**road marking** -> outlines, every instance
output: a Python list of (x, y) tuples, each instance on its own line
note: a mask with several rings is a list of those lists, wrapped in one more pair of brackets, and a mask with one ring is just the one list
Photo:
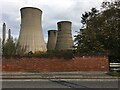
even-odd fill
[(118, 79), (0, 79), (0, 81), (44, 81), (55, 80), (59, 80), (72, 81), (118, 81)]
[(42, 79), (2, 79), (4, 80), (0, 80), (0, 81), (4, 81), (2, 82), (7, 81), (21, 81), (19, 82), (24, 81), (48, 81), (50, 80)]

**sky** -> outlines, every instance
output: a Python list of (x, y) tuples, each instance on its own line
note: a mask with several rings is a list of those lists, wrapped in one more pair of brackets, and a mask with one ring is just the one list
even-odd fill
[(47, 31), (50, 30), (57, 30), (57, 22), (62, 21), (62, 20), (65, 21), (65, 20), (73, 22), (72, 23), (72, 35), (73, 37), (76, 33), (76, 31), (80, 31), (78, 30), (82, 27), (81, 20), (81, 15), (86, 11), (90, 11), (90, 9), (94, 7), (95, 8), (100, 9), (101, 3), (105, 0), (0, 0), (0, 28), (1, 26), (0, 35), (1, 37), (2, 33), (2, 24), (5, 22), (7, 26), (7, 32), (9, 28), (10, 29), (11, 29), (12, 36), (18, 38), (19, 36), (20, 26), (21, 20), (20, 9), (23, 7), (35, 7), (41, 9), (43, 11), (42, 16), (42, 24), (44, 39), (47, 43), (48, 35)]

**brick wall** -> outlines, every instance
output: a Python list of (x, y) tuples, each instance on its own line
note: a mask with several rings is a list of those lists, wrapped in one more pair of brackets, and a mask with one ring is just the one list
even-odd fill
[(51, 59), (45, 58), (22, 58), (18, 59), (20, 58), (15, 59), (11, 58), (12, 59), (3, 59), (2, 62), (2, 71), (12, 71), (29, 72), (38, 72), (43, 71), (41, 72), (46, 71), (109, 71), (109, 66), (108, 62), (109, 64), (107, 57), (103, 56), (87, 56), (83, 57), (76, 57), (70, 60), (67, 60), (55, 58)]

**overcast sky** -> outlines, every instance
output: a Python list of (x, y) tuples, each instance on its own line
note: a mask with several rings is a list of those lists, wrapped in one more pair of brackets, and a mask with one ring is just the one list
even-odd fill
[[(21, 18), (20, 15), (20, 8), (25, 7), (36, 7), (42, 10), (43, 11), (42, 18), (42, 23), (44, 38), (46, 42), (48, 37), (47, 32), (47, 31), (52, 29), (55, 30), (57, 29), (57, 22), (64, 20), (68, 20), (72, 22), (72, 34), (73, 36), (76, 32), (74, 31), (78, 31), (80, 28), (82, 24), (80, 23), (81, 19), (81, 15), (86, 11), (88, 11), (93, 7), (97, 8), (99, 9), (103, 0), (0, 0), (0, 19), (3, 19), (1, 20), (0, 21), (1, 28), (2, 30), (2, 25), (4, 21), (7, 25), (7, 29), (11, 28), (12, 36), (14, 37), (18, 37), (19, 35)], [(2, 35), (1, 33), (1, 29), (0, 31), (0, 35)]]

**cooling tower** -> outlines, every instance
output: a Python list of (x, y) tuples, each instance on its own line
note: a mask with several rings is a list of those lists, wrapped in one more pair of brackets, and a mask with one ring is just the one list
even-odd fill
[(32, 7), (25, 7), (20, 9), (21, 13), (21, 28), (19, 37), (18, 46), (20, 46), (22, 50), (23, 50), (27, 53), (31, 51), (33, 52), (33, 53), (38, 51), (42, 52), (47, 51), (45, 42), (43, 37), (42, 26), (42, 11), (40, 9)]
[(71, 30), (72, 26), (72, 22), (68, 21), (62, 21), (57, 23), (58, 29), (58, 35), (57, 37), (56, 48), (54, 49), (58, 50), (62, 50), (73, 49), (73, 43)]
[(50, 50), (55, 50), (56, 43), (57, 37), (57, 30), (49, 30), (48, 33), (48, 39), (47, 48), (48, 52)]

